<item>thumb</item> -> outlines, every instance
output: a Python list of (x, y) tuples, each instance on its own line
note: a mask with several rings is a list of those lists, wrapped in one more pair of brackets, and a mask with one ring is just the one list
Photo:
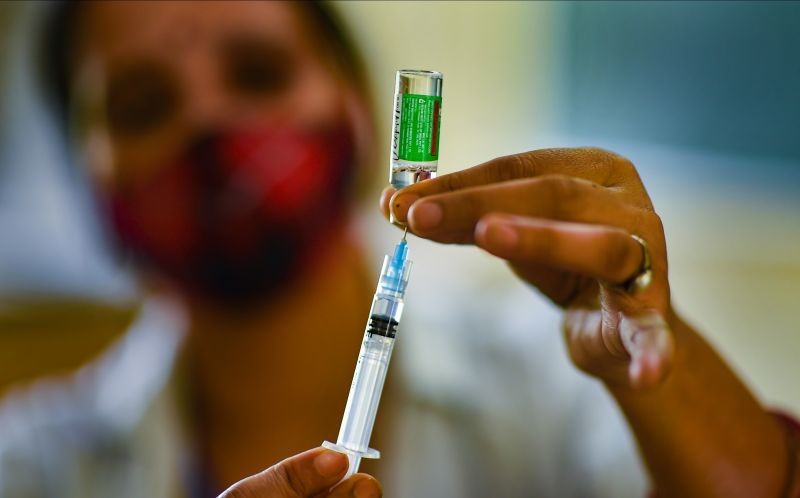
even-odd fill
[(667, 376), (670, 370), (675, 349), (673, 333), (667, 322), (659, 312), (648, 310), (632, 316), (620, 314), (619, 330), (620, 338), (631, 359), (628, 370), (629, 381), (632, 387), (642, 389), (653, 387), (661, 383)]
[(326, 491), (334, 486), (344, 476), (348, 466), (348, 457), (342, 454), (322, 448), (315, 448), (295, 456), (288, 458), (253, 476), (244, 479), (233, 485), (217, 498), (303, 498), (313, 496)]

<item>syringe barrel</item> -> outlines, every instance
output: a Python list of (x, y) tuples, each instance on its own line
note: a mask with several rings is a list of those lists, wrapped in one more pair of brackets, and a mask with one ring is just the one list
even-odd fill
[(443, 76), (441, 72), (422, 70), (399, 70), (396, 74), (389, 181), (394, 187), (399, 189), (425, 179), (435, 178), (437, 173), (442, 99), (442, 86)]
[(384, 383), (394, 345), (397, 328), (403, 311), (403, 297), (410, 267), (410, 261), (403, 261), (401, 267), (391, 265), (397, 261), (386, 256), (377, 290), (373, 300), (367, 324), (337, 441), (338, 445), (354, 452), (367, 452)]

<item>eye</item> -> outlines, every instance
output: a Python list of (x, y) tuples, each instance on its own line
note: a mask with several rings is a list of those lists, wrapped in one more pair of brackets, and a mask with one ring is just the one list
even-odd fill
[(285, 50), (268, 41), (255, 38), (241, 37), (229, 41), (224, 45), (223, 54), (224, 78), (230, 90), (238, 94), (255, 97), (273, 97), (278, 95), (290, 86), (295, 73), (291, 57)]
[(175, 81), (165, 69), (155, 64), (142, 63), (127, 66), (113, 73), (110, 80), (106, 100), (107, 115), (109, 126), (114, 133), (124, 135), (140, 135), (152, 131), (168, 120), (178, 107), (179, 93)]

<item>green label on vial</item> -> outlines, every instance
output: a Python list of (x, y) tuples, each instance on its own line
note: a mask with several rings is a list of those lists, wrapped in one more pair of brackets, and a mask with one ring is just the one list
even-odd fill
[(411, 161), (438, 161), (438, 153), (441, 107), (441, 97), (425, 95), (403, 94), (399, 103), (400, 113), (397, 147), (397, 157), (402, 160)]

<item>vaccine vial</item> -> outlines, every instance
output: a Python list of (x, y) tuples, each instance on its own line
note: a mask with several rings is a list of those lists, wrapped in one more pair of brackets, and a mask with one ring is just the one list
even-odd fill
[(438, 161), (442, 100), (442, 73), (434, 71), (420, 70), (399, 70), (396, 74), (390, 167), (390, 182), (395, 188), (399, 189), (423, 180), (436, 177)]

